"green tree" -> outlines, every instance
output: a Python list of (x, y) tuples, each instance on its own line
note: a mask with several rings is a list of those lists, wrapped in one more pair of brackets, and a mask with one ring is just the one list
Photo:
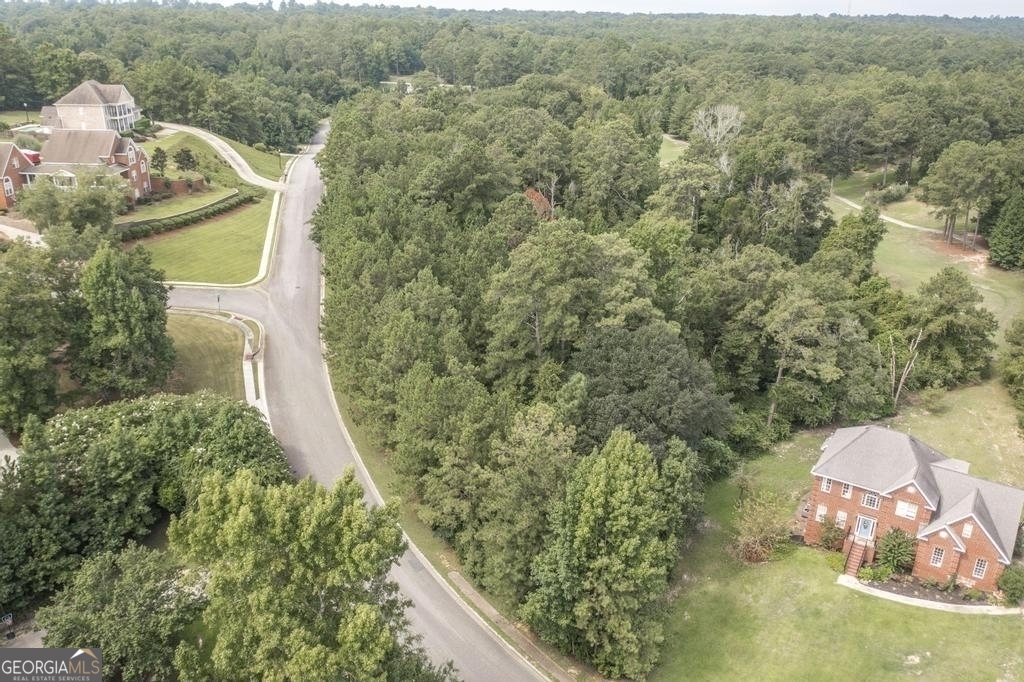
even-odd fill
[(984, 299), (962, 270), (949, 265), (920, 286), (912, 308), (912, 324), (907, 334), (908, 338), (922, 330), (914, 385), (935, 385), (952, 387), (965, 382), (979, 380), (989, 364), (990, 354), (996, 348), (992, 337), (998, 327), (997, 319), (988, 309), (978, 306)]
[(18, 433), (29, 414), (45, 419), (56, 406), (57, 373), (50, 357), (56, 350), (61, 338), (58, 311), (53, 301), (53, 273), (45, 250), (18, 243), (0, 254), (0, 430)]
[(462, 543), (467, 569), (489, 591), (518, 603), (530, 589), (530, 565), (542, 549), (549, 526), (549, 513), (552, 501), (561, 497), (565, 482), (576, 460), (573, 450), (575, 428), (561, 423), (555, 409), (545, 403), (538, 403), (517, 414), (506, 436), (493, 446), (488, 466), (482, 474), (483, 488), (475, 512), (471, 537)]
[(196, 169), (198, 164), (193, 152), (189, 147), (182, 147), (175, 152), (173, 156), (173, 160), (180, 171), (187, 172)]
[(999, 369), (1002, 382), (1016, 402), (1019, 409), (1024, 409), (1024, 317), (1016, 317), (1011, 322), (1005, 333), (1004, 345), (1000, 351), (999, 360)]
[(896, 573), (904, 573), (909, 572), (913, 565), (916, 551), (916, 541), (914, 537), (905, 531), (897, 528), (892, 528), (878, 540), (876, 556), (876, 562)]
[(1016, 269), (1024, 266), (1024, 192), (1018, 191), (1004, 204), (994, 229), (989, 239), (989, 261), (1004, 268), (1011, 269)]
[(97, 175), (91, 176), (86, 174), (77, 178), (76, 187), (71, 191), (65, 191), (46, 181), (39, 181), (24, 189), (19, 198), (19, 210), (32, 221), (41, 232), (61, 224), (68, 224), (80, 233), (89, 225), (107, 231), (112, 229), (116, 217), (125, 205), (127, 190), (125, 183), (120, 177)]
[(585, 338), (570, 364), (570, 369), (585, 374), (588, 380), (578, 437), (579, 451), (588, 452), (606, 441), (614, 428), (622, 428), (631, 432), (650, 449), (659, 460), (664, 456), (669, 439), (675, 437), (694, 446), (706, 437), (724, 437), (731, 418), (728, 398), (718, 391), (710, 366), (690, 354), (674, 323), (653, 321), (635, 329), (616, 327), (597, 327)]
[(161, 147), (158, 146), (154, 148), (150, 163), (151, 167), (156, 170), (159, 175), (163, 177), (168, 160), (167, 152)]
[(493, 275), (485, 300), (493, 307), (494, 313), (487, 324), (492, 334), (488, 349), (487, 361), (492, 374), (516, 385), (528, 385), (540, 365), (546, 361), (565, 362), (588, 330), (595, 325), (633, 326), (659, 316), (650, 300), (652, 292), (644, 257), (622, 238), (612, 234), (588, 235), (579, 222), (559, 220), (532, 234), (511, 254), (508, 268)]
[(132, 545), (119, 552), (104, 552), (85, 561), (75, 574), (69, 585), (56, 595), (52, 603), (37, 613), (37, 621), (46, 631), (43, 642), (48, 647), (100, 646), (103, 650), (104, 674), (115, 680), (174, 679), (174, 653), (186, 626), (193, 621), (200, 609), (201, 588), (194, 584), (198, 579), (198, 573), (184, 571), (164, 552)]
[(162, 284), (162, 273), (152, 268), (150, 256), (141, 247), (126, 253), (103, 244), (84, 266), (81, 277), (81, 294), (89, 319), (89, 334), (86, 347), (75, 350), (73, 369), (91, 390), (128, 396), (133, 396), (163, 385), (174, 365), (174, 348), (166, 329), (167, 288)]
[(593, 662), (604, 676), (642, 679), (655, 664), (664, 633), (656, 608), (668, 589), (668, 573), (675, 557), (676, 541), (664, 485), (651, 452), (626, 431), (615, 431), (602, 448), (580, 461), (552, 513), (551, 541), (534, 562), (533, 577), (538, 587), (530, 593), (521, 611), (525, 620), (543, 638), (567, 652)]
[(210, 570), (206, 591), (209, 602), (202, 620), (216, 634), (216, 640), (201, 658), (193, 642), (181, 643), (176, 662), (181, 679), (265, 679), (269, 680), (400, 679), (422, 680), (449, 679), (447, 670), (436, 670), (411, 642), (397, 588), (387, 575), (406, 548), (394, 506), (368, 508), (363, 501), (363, 492), (350, 468), (330, 491), (307, 479), (297, 483), (264, 488), (253, 473), (244, 470), (230, 479), (217, 472), (204, 480), (197, 508), (171, 524), (171, 547), (185, 559)]

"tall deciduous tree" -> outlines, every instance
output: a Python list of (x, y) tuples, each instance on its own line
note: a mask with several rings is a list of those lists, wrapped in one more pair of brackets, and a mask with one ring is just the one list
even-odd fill
[(131, 545), (119, 553), (105, 552), (89, 559), (79, 568), (70, 584), (56, 596), (52, 603), (38, 612), (37, 621), (46, 631), (43, 643), (49, 647), (99, 646), (103, 651), (104, 673), (117, 680), (174, 679), (174, 653), (185, 628), (199, 613), (202, 591), (196, 587), (197, 572), (186, 573), (164, 552)]
[(912, 326), (908, 333), (911, 338), (919, 330), (923, 330), (918, 348), (919, 357), (916, 366), (915, 383), (951, 387), (964, 382), (978, 380), (989, 365), (990, 354), (996, 348), (992, 337), (998, 327), (997, 319), (988, 309), (978, 306), (984, 299), (964, 272), (949, 265), (920, 286), (912, 312)]
[(447, 680), (448, 672), (435, 669), (411, 641), (403, 612), (404, 604), (387, 574), (406, 548), (394, 506), (368, 508), (350, 468), (330, 491), (307, 479), (297, 484), (263, 487), (251, 472), (242, 471), (231, 480), (217, 473), (205, 480), (197, 508), (170, 526), (171, 546), (188, 561), (209, 568), (208, 600), (202, 621), (217, 635), (211, 649), (201, 657), (195, 644), (185, 641), (178, 649), (177, 666), (183, 680), (214, 679), (318, 680), (355, 679)]
[(103, 243), (84, 267), (81, 277), (81, 294), (89, 317), (87, 345), (75, 352), (74, 370), (92, 390), (132, 396), (163, 385), (173, 367), (175, 355), (172, 342), (166, 331), (167, 288), (161, 283), (162, 273), (152, 268), (149, 254), (140, 248), (125, 253)]
[(602, 674), (611, 677), (643, 678), (656, 662), (664, 631), (654, 611), (667, 590), (669, 569), (675, 556), (676, 542), (665, 486), (650, 450), (626, 431), (615, 431), (602, 448), (580, 461), (552, 515), (552, 536), (547, 547), (534, 563), (533, 573), (537, 586), (521, 609), (525, 619), (542, 637), (565, 651), (591, 660)]
[(0, 255), (0, 429), (18, 433), (29, 414), (45, 418), (56, 405), (57, 373), (50, 358), (61, 338), (58, 311), (53, 299), (53, 282), (52, 271), (45, 250), (33, 248), (25, 244), (16, 244)]
[(545, 403), (539, 403), (516, 415), (507, 435), (493, 446), (488, 466), (481, 476), (483, 488), (470, 537), (462, 543), (467, 567), (481, 585), (496, 594), (507, 597), (518, 603), (530, 588), (530, 566), (544, 546), (544, 537), (549, 527), (550, 502), (561, 497), (565, 484), (576, 458), (573, 452), (575, 429), (560, 422), (555, 409)]

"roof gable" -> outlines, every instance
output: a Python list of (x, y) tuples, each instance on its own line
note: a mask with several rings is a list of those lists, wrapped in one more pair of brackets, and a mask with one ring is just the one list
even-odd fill
[(931, 465), (946, 458), (942, 454), (911, 436), (882, 427), (869, 425), (839, 429), (822, 445), (822, 454), (812, 470), (812, 474), (842, 481), (886, 495), (903, 485), (914, 484), (933, 510), (937, 505), (939, 496)]
[(100, 105), (132, 102), (133, 99), (123, 84), (103, 84), (93, 80), (87, 80), (56, 101), (54, 105), (76, 105), (80, 106), (91, 105)]
[[(16, 156), (25, 166), (29, 166), (33, 165), (31, 160), (13, 143), (5, 142), (0, 142), (0, 175), (6, 173), (11, 158)], [(19, 165), (19, 171), (24, 168), (20, 163)]]
[(40, 152), (43, 163), (106, 164), (108, 158), (117, 152), (120, 138), (113, 130), (80, 130), (60, 129), (54, 131), (50, 137), (44, 144)]

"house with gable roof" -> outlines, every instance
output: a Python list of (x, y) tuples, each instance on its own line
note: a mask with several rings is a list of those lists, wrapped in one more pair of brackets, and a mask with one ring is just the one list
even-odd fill
[(76, 187), (80, 177), (101, 175), (118, 175), (125, 179), (129, 186), (129, 198), (134, 201), (152, 192), (148, 158), (144, 150), (130, 138), (122, 137), (112, 130), (75, 130), (59, 129), (54, 131), (44, 144), (40, 152), (40, 162), (22, 173), (28, 185), (46, 177), (59, 187), (70, 189)]
[(0, 209), (11, 208), (16, 201), (16, 194), (25, 183), (22, 173), (34, 164), (25, 152), (12, 143), (8, 142), (0, 142)]
[(141, 111), (135, 104), (134, 99), (123, 84), (103, 84), (93, 80), (87, 80), (56, 101), (51, 107), (44, 107), (41, 118), (43, 125), (58, 129), (91, 130), (111, 130), (119, 133), (131, 130), (135, 124), (141, 117)]
[(836, 522), (845, 532), (846, 573), (855, 575), (861, 566), (874, 560), (876, 539), (897, 527), (917, 540), (912, 576), (944, 582), (952, 578), (964, 586), (993, 592), (1004, 568), (1011, 563), (1024, 511), (1024, 490), (969, 476), (967, 462), (950, 458), (912, 436), (875, 425), (837, 429), (823, 444), (820, 457), (811, 470), (814, 482), (808, 506), (809, 516), (803, 533), (806, 544), (818, 544), (826, 523)]

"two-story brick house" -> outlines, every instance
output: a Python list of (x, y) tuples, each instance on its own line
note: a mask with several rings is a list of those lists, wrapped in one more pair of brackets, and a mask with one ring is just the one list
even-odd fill
[(945, 581), (953, 577), (961, 584), (992, 592), (1004, 567), (1011, 562), (1024, 508), (1024, 490), (969, 476), (968, 463), (948, 457), (911, 436), (874, 425), (839, 429), (824, 442), (820, 458), (811, 470), (814, 481), (808, 507), (809, 515), (804, 532), (805, 543), (818, 544), (825, 523), (834, 522), (845, 531), (843, 550), (847, 557), (847, 572), (854, 574), (863, 563), (873, 561), (876, 540), (893, 528), (902, 529), (918, 540), (912, 573), (915, 577)]
[(129, 138), (125, 138), (110, 130), (63, 130), (54, 130), (40, 151), (40, 163), (29, 169), (24, 175), (29, 185), (46, 176), (58, 186), (70, 188), (77, 186), (79, 177), (90, 175), (118, 175), (125, 179), (129, 186), (129, 199), (133, 201), (152, 192), (148, 158), (144, 150)]
[(23, 172), (33, 165), (31, 161), (25, 153), (11, 142), (0, 142), (0, 208), (4, 209), (11, 208), (16, 201), (16, 195), (24, 183)]

